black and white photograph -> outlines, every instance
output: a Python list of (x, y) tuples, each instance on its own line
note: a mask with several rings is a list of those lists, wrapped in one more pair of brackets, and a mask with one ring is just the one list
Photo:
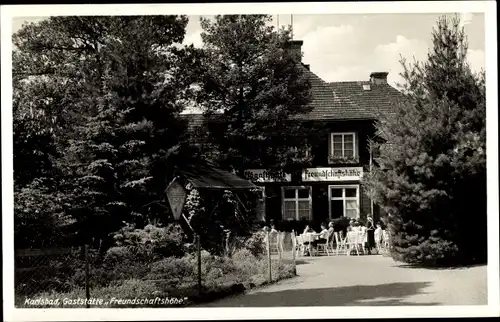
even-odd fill
[(243, 318), (363, 316), (363, 310), (386, 317), (433, 316), (496, 316), (500, 315), (498, 243), (498, 114), (496, 52), (496, 3), (488, 1), (430, 2), (405, 3), (320, 3), (242, 4), (154, 5), (2, 6), (2, 177), (4, 304), (7, 320), (130, 319)]

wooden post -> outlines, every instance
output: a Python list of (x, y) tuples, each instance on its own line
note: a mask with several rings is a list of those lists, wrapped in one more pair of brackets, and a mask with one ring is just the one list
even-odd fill
[(196, 235), (197, 245), (197, 264), (198, 278), (198, 290), (201, 295), (202, 289), (201, 268), (201, 250), (200, 235), (198, 234)]
[(90, 274), (89, 269), (89, 264), (88, 245), (86, 244), (84, 245), (85, 257), (85, 279), (86, 297), (87, 301), (86, 306), (86, 308), (90, 308), (90, 296), (89, 277)]
[(270, 239), (270, 232), (268, 229), (267, 234), (267, 243), (268, 261), (269, 278), (269, 282), (272, 282), (272, 273), (271, 260), (271, 256)]
[(294, 274), (297, 275), (296, 272), (296, 251), (297, 245), (296, 236), (294, 231), (293, 229), (291, 233), (292, 243), (292, 250), (293, 262)]

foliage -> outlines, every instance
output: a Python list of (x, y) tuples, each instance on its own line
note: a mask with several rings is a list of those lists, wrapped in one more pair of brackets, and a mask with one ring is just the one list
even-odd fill
[(306, 226), (308, 226), (314, 230), (316, 231), (320, 231), (321, 224), (323, 223), (322, 221), (315, 219), (311, 220), (302, 219), (298, 220), (280, 220), (275, 222), (276, 229), (280, 231), (283, 231), (290, 232), (293, 230), (298, 234), (302, 234)]
[(359, 162), (359, 156), (354, 157), (340, 156), (329, 155), (328, 158), (329, 165), (330, 164), (358, 164)]
[(206, 132), (202, 133), (205, 142), (205, 152), (223, 167), (234, 169), (236, 173), (242, 175), (245, 169), (265, 166), (272, 169), (289, 169), (307, 164), (312, 160), (301, 152), (311, 142), (315, 132), (303, 123), (294, 121), (295, 116), (310, 111), (310, 84), (304, 73), (305, 68), (300, 65), (298, 54), (288, 49), (291, 32), (284, 30), (276, 30), (269, 24), (271, 17), (264, 15), (217, 15), (214, 20), (201, 18), (203, 47), (199, 86), (197, 101), (210, 121)]
[(486, 260), (486, 160), (485, 93), (484, 73), (473, 74), (466, 60), (467, 40), (457, 17), (451, 21), (444, 17), (438, 21), (433, 33), (433, 45), (426, 62), (409, 65), (402, 61), (405, 71), (402, 75), (406, 82), (402, 89), (408, 99), (397, 107), (393, 115), (389, 115), (377, 124), (378, 130), (385, 142), (374, 144), (381, 152), (376, 164), (367, 181), (373, 198), (389, 214), (388, 223), (394, 249), (393, 257), (404, 262), (437, 265), (461, 264)]
[(37, 245), (38, 248), (60, 246), (65, 245), (68, 241), (66, 228), (73, 223), (72, 219), (67, 216), (65, 212), (68, 205), (63, 202), (64, 195), (52, 188), (54, 184), (53, 180), (42, 178), (38, 178), (23, 186), (19, 186), (14, 195), (14, 211), (16, 215), (16, 219), (14, 222), (14, 228), (15, 244), (16, 248), (27, 248), (32, 245)]
[[(167, 257), (182, 257), (185, 253), (184, 249), (185, 241), (185, 235), (179, 225), (172, 222), (165, 227), (159, 227), (152, 225), (148, 225), (142, 229), (137, 229), (130, 225), (124, 227), (114, 234), (113, 238), (117, 246), (134, 247), (138, 249), (138, 251), (148, 255), (154, 254), (158, 256)], [(109, 250), (108, 252), (107, 256), (110, 256)]]
[(332, 220), (334, 231), (343, 231), (345, 236), (347, 229), (347, 228), (350, 224), (350, 218), (346, 217), (340, 217), (342, 218), (337, 218)]
[[(120, 228), (123, 220), (142, 226), (166, 217), (165, 208), (157, 204), (164, 198), (165, 183), (173, 176), (177, 165), (192, 164), (197, 154), (187, 144), (186, 124), (178, 116), (183, 110), (190, 93), (189, 86), (191, 81), (184, 71), (187, 66), (195, 65), (196, 53), (192, 48), (179, 46), (184, 37), (188, 17), (180, 16), (91, 16), (85, 17), (52, 17), (40, 22), (26, 25), (13, 36), (14, 114), (14, 162), (16, 194), (23, 193), (17, 200), (19, 207), (33, 212), (64, 213), (76, 221), (73, 231), (79, 232), (80, 242), (106, 240), (109, 233)], [(46, 185), (47, 198), (57, 199), (68, 205), (62, 211), (59, 203), (25, 205), (31, 192), (36, 199), (37, 190), (28, 188), (32, 181), (44, 177), (54, 178), (57, 184)], [(16, 211), (16, 222), (21, 215)]]
[[(256, 231), (258, 232), (253, 233), (250, 237), (245, 240), (244, 246), (242, 250), (240, 251), (249, 252), (253, 256), (257, 258), (262, 257), (265, 253), (266, 252), (265, 245), (265, 240), (266, 236), (265, 232), (261, 231)], [(233, 257), (235, 256), (233, 253)]]
[[(187, 297), (189, 301), (182, 305), (187, 305), (193, 302), (215, 300), (215, 298), (234, 294), (249, 288), (267, 283), (268, 270), (268, 263), (266, 258), (255, 258), (249, 250), (240, 250), (233, 254), (233, 258), (214, 256), (206, 253), (202, 254), (202, 274), (203, 292), (206, 296), (199, 298), (196, 284), (197, 274), (196, 270), (197, 264), (197, 256), (189, 255), (178, 258), (166, 258), (149, 263), (139, 260), (133, 261), (125, 260), (114, 262), (98, 268), (92, 267), (90, 279), (91, 293), (92, 297), (107, 300), (113, 298), (127, 299), (165, 297)], [(71, 298), (85, 298), (83, 270), (77, 272), (73, 278), (64, 280), (67, 287), (58, 292), (45, 291), (30, 298), (58, 299)], [(272, 276), (274, 281), (295, 276), (293, 265), (284, 263), (280, 261), (273, 261), (272, 265), (273, 269)], [(18, 296), (16, 300), (16, 305), (23, 307), (25, 300)], [(162, 306), (161, 303), (146, 304), (141, 306)], [(111, 307), (126, 307), (115, 304)]]
[(250, 206), (253, 194), (246, 195), (240, 192), (238, 196), (246, 206), (244, 207), (240, 205), (235, 194), (229, 190), (215, 191), (203, 191), (203, 193), (194, 188), (190, 183), (185, 186), (187, 193), (187, 198), (184, 210), (184, 213), (194, 231), (201, 235), (201, 244), (204, 249), (215, 255), (223, 255), (227, 247), (228, 238), (237, 236), (242, 237), (246, 237), (252, 229), (252, 223), (255, 215)]

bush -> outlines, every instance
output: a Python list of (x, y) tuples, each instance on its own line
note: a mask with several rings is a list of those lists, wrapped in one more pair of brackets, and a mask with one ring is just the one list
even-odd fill
[(186, 242), (186, 239), (181, 227), (177, 224), (173, 223), (168, 225), (167, 227), (159, 227), (152, 225), (148, 225), (142, 229), (136, 229), (132, 226), (128, 225), (121, 229), (121, 230), (114, 234), (114, 239), (117, 246), (132, 246), (137, 248), (138, 255), (142, 252), (144, 256), (150, 256), (154, 253), (163, 257), (182, 257), (186, 252), (185, 246)]
[(146, 279), (158, 280), (163, 279), (169, 279), (176, 280), (180, 281), (187, 278), (192, 280), (196, 273), (196, 259), (192, 256), (188, 255), (181, 258), (166, 258), (162, 260), (152, 263), (150, 268), (150, 272), (146, 275)]
[[(147, 265), (131, 262), (126, 265), (117, 265), (114, 269), (102, 267), (91, 271), (91, 297), (107, 300), (114, 298), (126, 299), (141, 298), (149, 298), (173, 296), (177, 297), (188, 296), (190, 301), (206, 300), (214, 298), (237, 293), (249, 287), (258, 286), (268, 283), (268, 263), (266, 258), (257, 259), (248, 249), (240, 249), (234, 253), (232, 258), (213, 256), (205, 252), (202, 255), (202, 274), (204, 291), (206, 296), (198, 299), (196, 286), (197, 276), (197, 256), (187, 255), (181, 258), (166, 258)], [(49, 293), (37, 294), (37, 297), (42, 297), (50, 299), (77, 298), (85, 298), (85, 290), (81, 281), (84, 275), (82, 270), (73, 280), (79, 280), (81, 287), (73, 289), (67, 293)], [(293, 265), (284, 263), (278, 260), (273, 260), (272, 267), (273, 280), (275, 281), (294, 276)], [(16, 304), (22, 307), (24, 299), (16, 296)], [(115, 304), (110, 307), (130, 307), (133, 305), (123, 305)], [(151, 305), (147, 303), (141, 306), (162, 306), (158, 303)]]
[(345, 236), (345, 234), (350, 223), (350, 218), (346, 217), (341, 217), (333, 220), (332, 219), (334, 231), (343, 231)]
[(251, 236), (245, 240), (244, 249), (248, 251), (253, 256), (257, 258), (259, 258), (263, 256), (266, 252), (265, 242), (264, 242), (266, 235), (266, 233), (262, 231), (258, 231), (254, 233)]

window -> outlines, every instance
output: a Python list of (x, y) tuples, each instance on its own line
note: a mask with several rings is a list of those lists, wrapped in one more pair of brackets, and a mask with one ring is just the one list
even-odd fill
[(334, 157), (356, 158), (355, 133), (331, 133), (331, 154)]
[(339, 186), (341, 185), (330, 185), (329, 188), (330, 210), (330, 217), (331, 219), (345, 216), (351, 218), (359, 218), (359, 185)]
[(303, 219), (310, 220), (311, 218), (311, 187), (282, 187), (283, 205), (283, 220), (299, 220)]

